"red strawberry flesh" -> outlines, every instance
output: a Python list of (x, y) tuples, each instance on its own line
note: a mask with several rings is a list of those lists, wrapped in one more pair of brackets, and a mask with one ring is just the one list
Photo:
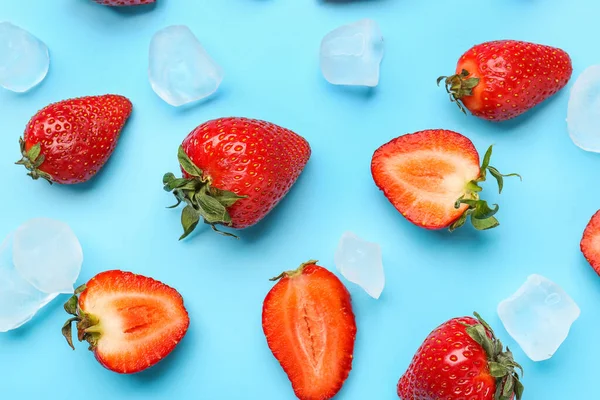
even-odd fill
[(585, 229), (580, 244), (580, 248), (584, 256), (597, 274), (600, 275), (600, 211), (597, 211), (592, 217)]
[(348, 291), (335, 275), (323, 268), (309, 262), (296, 271), (284, 274), (266, 297), (263, 307), (263, 328), (269, 347), (289, 377), (296, 395), (300, 400), (323, 400), (332, 398), (341, 388), (351, 369), (356, 331), (356, 326)]
[(377, 149), (373, 156), (371, 168), (375, 183), (392, 203), (410, 222), (429, 229), (439, 229), (447, 227), (459, 218), (469, 206), (463, 204), (459, 209), (455, 208), (455, 203), (466, 191), (467, 183), (478, 178), (480, 173), (479, 156), (471, 141), (457, 133), (445, 130), (428, 130), (398, 137)]
[(78, 301), (79, 315), (93, 323), (81, 323), (86, 326), (78, 325), (80, 339), (86, 334), (92, 334), (88, 340), (97, 359), (107, 369), (120, 373), (127, 374), (139, 372), (156, 364), (170, 353), (186, 334), (189, 324), (189, 318), (181, 296), (176, 290), (154, 279), (123, 271), (107, 271), (97, 275), (88, 282)]

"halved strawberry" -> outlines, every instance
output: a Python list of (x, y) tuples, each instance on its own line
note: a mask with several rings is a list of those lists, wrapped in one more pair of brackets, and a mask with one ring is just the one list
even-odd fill
[(170, 353), (185, 335), (189, 325), (189, 318), (181, 296), (176, 290), (154, 279), (127, 272), (113, 270), (98, 274), (86, 284), (77, 289), (74, 295), (65, 305), (65, 310), (73, 316), (63, 327), (63, 333), (69, 345), (74, 349), (71, 330), (72, 322), (76, 322), (78, 341), (87, 341), (96, 358), (104, 367), (117, 373), (128, 374), (139, 372), (156, 364)]
[(353, 353), (356, 334), (355, 318), (352, 310), (350, 294), (340, 280), (328, 270), (316, 265), (316, 261), (308, 261), (294, 271), (287, 271), (272, 280), (279, 280), (266, 297), (263, 306), (262, 324), (268, 345), (290, 379), (296, 396), (302, 400), (323, 400), (330, 399), (338, 393), (352, 368)]
[(600, 209), (592, 217), (585, 229), (580, 244), (580, 248), (585, 258), (596, 272), (600, 275)]
[(479, 230), (494, 228), (500, 224), (494, 216), (498, 210), (498, 204), (492, 208), (478, 196), (482, 189), (478, 184), (486, 180), (487, 171), (497, 180), (500, 193), (503, 187), (503, 176), (519, 176), (515, 174), (503, 175), (496, 168), (489, 166), (492, 150), (491, 145), (485, 155), (481, 166), (479, 166), (479, 156), (472, 142), (464, 136), (453, 131), (436, 129), (423, 131), (398, 137), (380, 147), (373, 155), (371, 169), (374, 181), (401, 214), (414, 224), (427, 229), (440, 229), (448, 227), (453, 230), (463, 225), (469, 216), (474, 227)]

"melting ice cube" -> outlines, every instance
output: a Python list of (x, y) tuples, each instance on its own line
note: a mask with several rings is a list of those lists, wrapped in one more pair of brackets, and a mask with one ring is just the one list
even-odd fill
[(44, 43), (34, 36), (25, 30), (8, 22), (0, 22), (0, 86), (15, 92), (25, 92), (36, 86), (46, 77), (49, 67), (49, 56), (48, 49)]
[(569, 130), (569, 134), (574, 143), (584, 150), (600, 153), (600, 65), (595, 65), (586, 69), (577, 79), (571, 90), (571, 94), (567, 111), (567, 123)]
[(567, 337), (572, 323), (580, 316), (580, 309), (564, 290), (553, 282), (542, 276), (534, 274), (528, 277), (527, 281), (518, 290), (515, 294), (500, 303), (498, 307), (498, 313), (507, 331), (533, 361), (540, 361), (548, 359), (552, 356)]
[(0, 332), (6, 332), (10, 330), (18, 328), (30, 320), (36, 313), (40, 309), (57, 296), (57, 293), (52, 294), (44, 293), (38, 290), (21, 277), (14, 267), (13, 260), (13, 244), (14, 234), (9, 234), (0, 246)]
[(596, 65), (588, 68), (578, 77), (572, 88), (568, 105), (567, 120), (569, 134), (572, 140), (576, 145), (584, 150), (592, 152), (600, 152), (600, 65)]
[(340, 85), (353, 85), (374, 87), (378, 85), (380, 64), (383, 57), (384, 48), (382, 35), (376, 22), (369, 19), (364, 19), (357, 22), (342, 26), (328, 33), (322, 40), (320, 52), (320, 63), (322, 72), (326, 80), (333, 84)]
[(346, 279), (360, 286), (372, 297), (378, 299), (383, 291), (385, 280), (382, 262), (381, 249), (378, 244), (365, 241), (351, 232), (345, 232), (342, 236), (335, 254), (334, 260), (337, 268)]
[(179, 106), (202, 99), (214, 93), (218, 88), (222, 81), (224, 73), (221, 67), (215, 63), (189, 28), (185, 26), (170, 26), (159, 31), (153, 37), (150, 45), (149, 78), (153, 89), (164, 101), (174, 106)]
[(14, 232), (13, 259), (15, 268), (24, 279), (40, 291), (47, 293), (73, 293), (74, 285), (80, 273), (83, 257), (82, 249), (77, 238), (69, 226), (62, 222), (45, 218), (38, 218), (27, 221)]

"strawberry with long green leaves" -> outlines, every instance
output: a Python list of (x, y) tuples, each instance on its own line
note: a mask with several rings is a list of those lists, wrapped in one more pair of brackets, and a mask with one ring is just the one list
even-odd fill
[(164, 189), (175, 194), (177, 205), (184, 203), (181, 219), (183, 233), (180, 239), (187, 237), (201, 221), (211, 226), (214, 231), (229, 236), (237, 236), (217, 229), (219, 225), (240, 229), (249, 227), (259, 222), (274, 208), (289, 191), (308, 162), (311, 152), (310, 146), (306, 140), (290, 130), (268, 122), (245, 118), (223, 118), (206, 122), (195, 129), (185, 138), (177, 154), (183, 177), (178, 178), (172, 173), (165, 174), (163, 178)]
[(388, 199), (401, 214), (415, 225), (428, 229), (437, 229), (448, 228), (452, 231), (464, 225), (468, 219), (476, 230), (485, 230), (497, 227), (499, 223), (495, 216), (499, 209), (498, 204), (491, 206), (481, 198), (482, 184), (490, 174), (497, 182), (501, 194), (504, 184), (504, 176), (520, 176), (516, 174), (505, 175), (490, 164), (493, 147), (489, 147), (480, 166), (479, 154), (471, 141), (463, 135), (452, 131), (435, 129), (422, 131), (398, 137), (378, 148), (372, 157), (371, 170), (374, 181)]
[(491, 327), (475, 312), (475, 318), (470, 317), (454, 318), (444, 323), (431, 332), (415, 354), (407, 370), (400, 379), (397, 386), (397, 393), (401, 400), (506, 400), (521, 399), (525, 388), (520, 380), (519, 372), (523, 375), (522, 367), (514, 360), (513, 355), (496, 337)]

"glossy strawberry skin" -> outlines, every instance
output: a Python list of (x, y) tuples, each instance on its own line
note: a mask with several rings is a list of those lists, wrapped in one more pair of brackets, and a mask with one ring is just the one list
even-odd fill
[(460, 74), (463, 69), (470, 73), (469, 77), (479, 78), (480, 82), (473, 90), (473, 95), (462, 97), (463, 104), (474, 116), (495, 121), (504, 121), (522, 114), (552, 96), (566, 85), (571, 77), (573, 68), (569, 55), (561, 49), (538, 44), (511, 40), (502, 40), (483, 43), (475, 46), (462, 55), (457, 64), (456, 74)]
[(469, 317), (453, 319), (439, 326), (427, 337), (416, 353), (408, 369), (398, 382), (397, 389), (398, 396), (403, 400), (456, 400), (460, 399), (477, 400), (493, 400), (496, 390), (496, 382), (489, 372), (487, 355), (481, 346), (472, 339), (466, 332), (466, 327), (462, 324), (473, 325), (477, 323), (476, 319)]
[(97, 3), (102, 5), (118, 7), (121, 6), (132, 6), (152, 4), (157, 0), (93, 0)]
[[(222, 190), (230, 191), (238, 195), (248, 196), (228, 208), (233, 228), (240, 229), (254, 225), (273, 209), (288, 192), (299, 176), (310, 158), (311, 150), (307, 141), (292, 131), (268, 122), (245, 118), (224, 118), (206, 122), (192, 131), (182, 143), (183, 149), (192, 162), (204, 172), (204, 176), (210, 179), (212, 186)], [(184, 177), (190, 178), (183, 170)]]
[(335, 396), (342, 387), (352, 368), (354, 345), (357, 330), (349, 292), (336, 276), (324, 268), (309, 262), (290, 274), (286, 273), (271, 290), (265, 299), (263, 306), (262, 325), (269, 348), (288, 376), (297, 397), (302, 400), (327, 400)]
[[(181, 296), (176, 290), (160, 282), (148, 277), (118, 270), (101, 272), (88, 282), (78, 301), (80, 312), (92, 314), (99, 322), (101, 336), (92, 347), (95, 357), (101, 365), (110, 370), (122, 374), (133, 374), (153, 366), (170, 354), (185, 335), (189, 326), (189, 318)], [(83, 335), (83, 330), (78, 335)]]
[(84, 182), (92, 178), (105, 164), (115, 149), (120, 133), (132, 111), (132, 104), (127, 98), (117, 95), (104, 95), (78, 98), (63, 101), (49, 105), (37, 113), (29, 122), (24, 134), (25, 150), (29, 151), (33, 146), (39, 143), (41, 147), (41, 154), (46, 158), (38, 169), (49, 175), (52, 182), (63, 184), (75, 184)]

